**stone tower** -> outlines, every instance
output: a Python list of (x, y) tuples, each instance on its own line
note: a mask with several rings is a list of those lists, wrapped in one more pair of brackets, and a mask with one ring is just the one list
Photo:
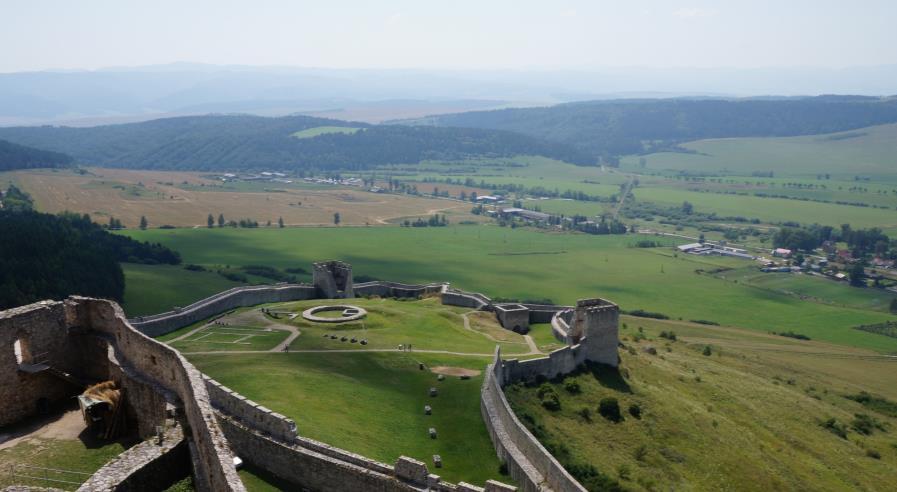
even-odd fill
[(330, 260), (332, 261), (317, 262), (313, 264), (313, 283), (319, 297), (328, 299), (347, 298), (354, 298), (354, 292), (352, 272), (352, 268), (350, 264), (340, 261)]
[(579, 341), (584, 339), (583, 347), (587, 351), (585, 359), (616, 367), (619, 363), (617, 349), (619, 341), (618, 332), (619, 309), (617, 305), (604, 299), (595, 298), (579, 300), (575, 306), (573, 323), (571, 328), (573, 339)]

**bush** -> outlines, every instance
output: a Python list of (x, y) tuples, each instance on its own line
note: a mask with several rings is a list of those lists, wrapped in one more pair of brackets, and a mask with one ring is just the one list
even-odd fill
[(865, 454), (868, 457), (879, 460), (881, 459), (881, 456), (879, 452), (873, 449), (867, 449)]
[(567, 379), (564, 384), (564, 387), (566, 391), (572, 394), (577, 394), (581, 393), (581, 388), (578, 382), (572, 379)]
[(591, 411), (588, 407), (584, 407), (577, 411), (577, 414), (581, 416), (586, 422), (591, 422)]
[(635, 403), (629, 405), (628, 410), (629, 414), (635, 418), (638, 419), (642, 418), (641, 417), (641, 408), (639, 404)]
[(712, 355), (712, 351), (711, 346), (707, 345), (703, 350), (701, 355), (708, 356)]
[(719, 326), (719, 323), (714, 321), (699, 319), (694, 319), (690, 321), (693, 323), (700, 324), (714, 326)]
[(672, 331), (666, 332), (668, 331), (662, 331), (659, 336), (662, 338), (664, 338), (672, 341), (676, 341), (677, 339), (676, 333)]
[(847, 429), (845, 425), (839, 422), (834, 418), (830, 418), (821, 424), (820, 424), (823, 428), (844, 439), (848, 438), (847, 437)]
[(600, 415), (601, 415), (605, 418), (614, 422), (619, 422), (622, 420), (622, 416), (618, 400), (612, 397), (607, 397), (600, 400), (598, 410)]
[(871, 435), (875, 430), (886, 431), (884, 424), (872, 416), (865, 414), (855, 414), (855, 418), (851, 423), (851, 427), (858, 432), (865, 435)]
[(184, 269), (191, 271), (206, 271), (206, 268), (200, 265), (192, 264), (188, 264), (184, 266)]
[(663, 319), (661, 320), (669, 319), (669, 316), (662, 313), (646, 311), (642, 309), (638, 309), (630, 311), (624, 313), (632, 316), (649, 318), (656, 319)]
[(551, 393), (542, 398), (541, 403), (543, 407), (550, 411), (556, 411), (560, 409), (561, 405), (557, 394)]
[(643, 444), (635, 449), (633, 453), (634, 459), (638, 461), (644, 461), (647, 456), (648, 452), (647, 446)]

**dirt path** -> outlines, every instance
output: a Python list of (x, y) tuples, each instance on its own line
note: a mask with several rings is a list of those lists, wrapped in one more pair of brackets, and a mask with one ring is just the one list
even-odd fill
[[(464, 322), (464, 327), (468, 330), (483, 336), (496, 343), (501, 343), (520, 344), (520, 342), (501, 341), (496, 339), (487, 333), (478, 331), (471, 328), (468, 316), (469, 314), (480, 312), (475, 310), (461, 314)], [(508, 354), (511, 355), (517, 356), (540, 355), (545, 355), (539, 349), (530, 335), (523, 335), (525, 342), (528, 346), (530, 351), (522, 354)]]

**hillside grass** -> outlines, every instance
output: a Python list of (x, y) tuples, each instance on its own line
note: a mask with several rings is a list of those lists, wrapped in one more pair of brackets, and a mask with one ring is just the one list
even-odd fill
[[(619, 375), (610, 369), (565, 377), (580, 384), (581, 394), (571, 394), (560, 381), (549, 383), (560, 397), (561, 410), (549, 411), (540, 405), (536, 386), (513, 385), (506, 392), (518, 415), (562, 461), (592, 465), (632, 490), (684, 489), (691, 490), (889, 490), (897, 476), (897, 420), (844, 397), (865, 390), (892, 400), (897, 399), (897, 373), (893, 359), (869, 358), (870, 352), (734, 329), (710, 327), (694, 324), (623, 317), (621, 360)], [(883, 424), (885, 430), (866, 435), (850, 427), (857, 414), (867, 414)], [(624, 419), (616, 424), (598, 413), (599, 400), (610, 397), (618, 400)], [(830, 418), (847, 428), (846, 438), (839, 437), (822, 425)], [(679, 339), (674, 342), (658, 337), (661, 331), (674, 331)], [(641, 418), (636, 418), (627, 411), (632, 404), (640, 406)], [(880, 460), (869, 456), (867, 451), (880, 453)], [(711, 346), (710, 355), (702, 355), (706, 346)], [(657, 356), (644, 351), (654, 346)]]
[[(774, 171), (777, 176), (814, 176), (819, 173), (828, 173), (838, 176), (851, 178), (856, 175), (875, 176), (878, 180), (897, 181), (897, 124), (888, 124), (833, 134), (772, 138), (731, 138), (700, 140), (681, 145), (698, 153), (694, 154), (680, 153), (659, 153), (645, 156), (647, 169), (681, 171), (727, 175), (749, 175), (756, 171), (765, 172)], [(624, 158), (624, 165), (635, 170), (639, 157)]]
[[(399, 456), (406, 455), (427, 463), (431, 471), (454, 483), (461, 480), (482, 485), (490, 477), (509, 483), (511, 478), (499, 475), (499, 463), (479, 411), (479, 396), (482, 374), (465, 381), (453, 376), (438, 382), (436, 374), (417, 368), (420, 361), (429, 366), (447, 365), (483, 370), (489, 358), (477, 358), (398, 353), (291, 353), (286, 354), (228, 355), (195, 355), (188, 357), (200, 370), (245, 396), (295, 420), (300, 434), (387, 463), (394, 463)], [(431, 464), (434, 453), (443, 458), (443, 468), (437, 469)], [(435, 397), (428, 396), (429, 387), (438, 387), (439, 394)], [(432, 416), (424, 415), (424, 404), (433, 406)], [(438, 439), (428, 437), (429, 427), (437, 429)]]
[[(592, 236), (577, 234), (554, 234), (522, 229), (452, 226), (444, 228), (303, 228), (240, 230), (215, 229), (127, 231), (134, 238), (159, 242), (180, 252), (186, 262), (209, 265), (242, 265), (263, 263), (276, 268), (294, 267), (327, 258), (338, 258), (352, 263), (355, 274), (409, 283), (449, 280), (455, 287), (482, 292), (490, 296), (525, 299), (549, 298), (556, 303), (571, 304), (581, 298), (600, 296), (616, 301), (624, 310), (645, 309), (684, 319), (703, 319), (765, 331), (802, 331), (816, 339), (884, 351), (897, 351), (897, 339), (849, 329), (855, 325), (886, 321), (892, 317), (882, 312), (820, 304), (695, 272), (750, 264), (739, 260), (676, 255), (670, 248), (632, 248), (639, 236)], [(145, 310), (151, 302), (162, 312), (174, 302), (169, 298), (158, 300), (161, 290), (158, 283), (135, 281), (130, 267), (126, 268), (126, 299), (140, 299)], [(185, 305), (203, 296), (182, 289), (177, 304)], [(171, 286), (192, 272), (174, 269), (177, 278), (165, 279)], [(131, 314), (132, 306), (126, 301), (125, 310)]]
[(300, 139), (311, 138), (326, 134), (353, 134), (363, 129), (359, 127), (348, 127), (326, 126), (317, 126), (319, 127), (308, 128), (294, 133), (290, 136)]

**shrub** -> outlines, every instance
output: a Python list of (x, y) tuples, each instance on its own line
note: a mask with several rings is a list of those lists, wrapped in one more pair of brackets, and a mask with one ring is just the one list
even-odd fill
[(635, 418), (638, 419), (642, 418), (641, 417), (641, 408), (639, 404), (635, 403), (629, 405), (628, 410), (629, 414)]
[(872, 410), (889, 416), (897, 418), (897, 403), (893, 402), (881, 397), (872, 395), (864, 391), (854, 395), (846, 395), (845, 398), (855, 401)]
[(599, 413), (605, 418), (614, 422), (618, 422), (622, 420), (622, 416), (618, 400), (612, 397), (606, 397), (599, 401)]
[(881, 459), (881, 455), (880, 454), (877, 450), (871, 449), (867, 449), (865, 454), (868, 457), (879, 460)]
[(551, 393), (542, 398), (541, 403), (543, 407), (550, 411), (556, 411), (560, 409), (561, 405), (557, 394)]
[(844, 439), (848, 438), (847, 437), (847, 429), (845, 425), (839, 422), (834, 418), (830, 418), (821, 424), (820, 424), (823, 428)]
[(648, 453), (648, 449), (646, 445), (642, 444), (635, 449), (633, 453), (634, 459), (641, 462), (646, 459)]
[(672, 331), (666, 332), (668, 331), (661, 331), (660, 335), (658, 335), (662, 338), (664, 338), (672, 341), (676, 341), (677, 339), (676, 333)]
[(577, 411), (577, 414), (581, 416), (585, 421), (590, 422), (591, 422), (591, 411), (588, 407), (584, 407)]
[(200, 265), (192, 264), (188, 264), (184, 266), (184, 269), (191, 271), (206, 271), (206, 268)]
[(628, 314), (632, 316), (649, 318), (658, 319), (669, 319), (669, 316), (662, 313), (646, 311), (642, 309), (638, 309), (630, 311), (623, 314)]
[(712, 355), (712, 351), (711, 346), (707, 345), (703, 350), (702, 353), (704, 356), (708, 356)]
[(577, 380), (569, 379), (564, 382), (564, 387), (566, 391), (572, 394), (577, 394), (581, 393), (581, 388)]
[(571, 475), (575, 478), (590, 492), (622, 492), (624, 489), (615, 479), (599, 471), (592, 464), (572, 463), (566, 463), (565, 467)]
[(875, 430), (886, 431), (886, 429), (882, 422), (867, 414), (855, 414), (855, 418), (851, 423), (851, 427), (858, 432), (865, 435), (871, 435)]

